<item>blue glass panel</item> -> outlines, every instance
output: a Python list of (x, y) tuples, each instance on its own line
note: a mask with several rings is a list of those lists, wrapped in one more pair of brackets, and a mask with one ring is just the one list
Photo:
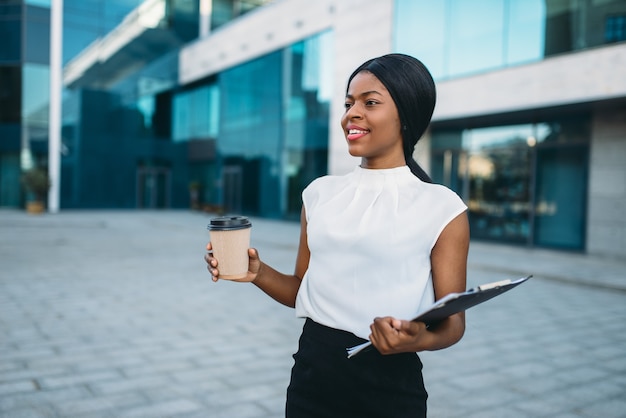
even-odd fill
[(22, 122), (28, 128), (24, 131), (30, 141), (34, 140), (47, 141), (48, 135), (48, 122), (49, 116), (48, 112), (49, 98), (49, 67), (45, 65), (27, 64), (23, 66), (22, 109)]
[(0, 66), (0, 123), (18, 123), (21, 121), (22, 95), (22, 75), (20, 66)]
[(414, 56), (420, 59), (429, 69), (435, 79), (444, 78), (448, 73), (448, 67), (446, 59), (446, 38), (447, 30), (446, 19), (447, 1), (417, 0), (396, 0), (394, 14), (394, 51)]
[(284, 114), (283, 146), (284, 150), (281, 176), (283, 187), (283, 209), (290, 217), (297, 218), (301, 208), (301, 192), (313, 179), (327, 173), (329, 106), (332, 88), (331, 60), (332, 42), (332, 32), (326, 32), (293, 45), (285, 53), (285, 60), (290, 63), (289, 72), (285, 77), (290, 78), (289, 83), (284, 83), (287, 89), (285, 93), (287, 104)]
[(20, 178), (21, 174), (20, 163), (20, 158), (18, 153), (9, 153), (7, 154), (0, 154), (0, 207), (19, 207), (21, 202), (21, 195)]
[[(301, 208), (301, 191), (313, 179), (327, 173), (329, 103), (333, 84), (331, 72), (332, 33), (326, 32), (297, 43), (289, 47), (227, 70), (217, 76), (217, 81), (175, 95), (173, 106), (173, 130), (175, 142), (199, 139), (210, 141), (191, 141), (189, 147), (197, 153), (190, 157), (194, 160), (191, 180), (201, 184), (199, 195), (205, 204), (222, 206), (229, 212), (247, 212), (272, 217), (297, 217)], [(215, 143), (215, 152), (210, 152), (213, 139)], [(219, 101), (217, 112), (214, 105)], [(219, 172), (219, 181), (214, 174)]]
[(508, 7), (508, 23), (505, 34), (506, 38), (506, 53), (505, 60), (508, 65), (539, 60), (544, 57), (545, 31), (545, 21), (546, 13), (544, 0), (509, 0), (507, 5)]
[(450, 32), (449, 71), (452, 76), (472, 73), (483, 69), (496, 67), (504, 65), (503, 46), (504, 10), (504, 0), (474, 0), (470, 2), (461, 0), (451, 1), (452, 6), (448, 23)]
[(103, 37), (122, 22), (125, 17), (134, 9), (141, 4), (143, 0), (64, 0), (63, 31), (64, 46), (63, 57), (64, 64), (70, 60), (99, 37)]
[(173, 100), (173, 139), (175, 142), (186, 141), (193, 139), (213, 139), (218, 136), (219, 128), (219, 87), (213, 84), (176, 94)]
[(510, 0), (442, 0), (438, 1), (420, 0), (395, 0), (394, 5), (394, 30), (393, 34), (394, 50), (418, 57), (428, 66), (435, 79), (449, 78), (539, 60), (549, 56), (592, 47), (625, 39), (626, 2), (622, 0), (580, 1)]
[(472, 238), (476, 238), (579, 250), (584, 248), (586, 224), (586, 192), (589, 158), (590, 119), (585, 114), (566, 120), (555, 120), (538, 124), (530, 124), (450, 131), (433, 130), (433, 148), (431, 167), (434, 179), (451, 187), (468, 202)]
[(47, 7), (49, 8), (51, 4), (51, 0), (26, 0), (26, 4), (34, 5), (36, 6)]
[(542, 246), (572, 249), (583, 249), (585, 236), (587, 192), (585, 186), (587, 182), (588, 147), (583, 145), (575, 147), (560, 148), (551, 148), (537, 149), (537, 183), (536, 188), (537, 198), (535, 210), (535, 243)]
[(221, 126), (218, 147), (220, 153), (225, 156), (234, 155), (240, 155), (247, 158), (266, 158), (273, 162), (277, 160), (278, 145), (280, 131), (281, 99), (282, 54), (277, 52), (225, 71), (220, 76), (219, 81), (223, 99), (221, 107)]
[(31, 6), (26, 7), (25, 21), (26, 25), (25, 42), (24, 48), (25, 52), (25, 61), (34, 63), (45, 64), (49, 64), (50, 28), (50, 10), (46, 8)]
[(144, 0), (116, 0), (112, 1), (108, 0), (100, 0), (99, 9), (101, 26), (104, 32), (107, 33), (114, 29), (123, 21), (126, 16), (143, 3), (146, 1)]
[(19, 62), (21, 59), (21, 35), (22, 31), (21, 12), (21, 6), (17, 5), (4, 4), (0, 4), (0, 38), (3, 42), (0, 42), (0, 62)]

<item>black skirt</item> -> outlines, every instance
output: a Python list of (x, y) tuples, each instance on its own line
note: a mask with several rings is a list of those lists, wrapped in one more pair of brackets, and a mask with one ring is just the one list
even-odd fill
[(326, 327), (307, 318), (300, 338), (298, 352), (293, 356), (295, 361), (291, 374), (291, 381), (287, 390), (286, 418), (348, 418), (352, 417), (409, 418), (426, 417), (426, 407), (427, 393), (424, 386), (422, 374), (422, 364), (416, 353), (407, 353), (392, 355), (382, 355), (375, 349), (366, 350), (351, 358), (347, 359), (346, 348), (366, 341), (351, 333)]

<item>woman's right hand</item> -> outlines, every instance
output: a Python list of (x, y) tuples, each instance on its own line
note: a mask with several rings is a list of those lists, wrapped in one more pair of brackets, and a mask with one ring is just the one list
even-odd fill
[[(246, 282), (251, 282), (255, 280), (259, 273), (262, 263), (259, 257), (257, 249), (252, 248), (248, 248), (249, 264), (247, 275), (245, 278), (233, 280), (231, 281)], [(207, 253), (204, 257), (208, 270), (211, 274), (214, 282), (218, 281), (219, 272), (218, 267), (218, 260), (213, 256), (211, 243), (209, 242), (206, 247)]]

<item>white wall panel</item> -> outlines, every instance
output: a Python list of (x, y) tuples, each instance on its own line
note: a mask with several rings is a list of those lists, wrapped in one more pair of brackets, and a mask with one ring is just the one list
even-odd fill
[[(444, 120), (560, 105), (574, 103), (580, 103), (626, 96), (626, 44), (617, 45), (549, 58), (543, 61), (474, 76), (445, 81), (438, 83), (438, 101), (433, 120)], [(625, 71), (616, 71), (619, 67)]]
[(626, 257), (626, 219), (624, 215), (626, 211), (626, 108), (610, 110), (603, 109), (596, 111), (593, 122), (590, 163), (589, 188), (588, 196), (587, 251), (591, 253), (620, 257)]
[(209, 35), (183, 48), (180, 54), (179, 73), (180, 84), (187, 84), (295, 43), (331, 27), (335, 11), (332, 0), (290, 0), (279, 2), (262, 7), (216, 30)]

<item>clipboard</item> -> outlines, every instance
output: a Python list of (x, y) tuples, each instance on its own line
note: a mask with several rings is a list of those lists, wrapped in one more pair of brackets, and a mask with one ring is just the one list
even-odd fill
[[(514, 280), (510, 279), (484, 284), (460, 293), (451, 293), (440, 299), (413, 319), (413, 321), (424, 322), (429, 327), (446, 318), (456, 313), (464, 311), (472, 307), (487, 301), (512, 289), (531, 278), (531, 275)], [(368, 341), (356, 346), (347, 348), (348, 359), (352, 357), (370, 346), (371, 342)]]

